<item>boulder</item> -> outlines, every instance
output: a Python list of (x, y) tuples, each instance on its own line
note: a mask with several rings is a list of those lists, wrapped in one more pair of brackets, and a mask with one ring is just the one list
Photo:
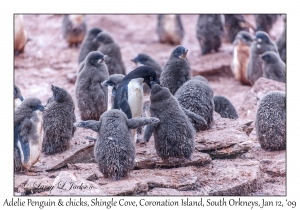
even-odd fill
[(244, 100), (238, 110), (237, 109), (239, 117), (244, 118), (250, 119), (254, 121), (255, 121), (257, 108), (260, 99), (267, 93), (271, 91), (277, 90), (280, 91), (286, 91), (286, 84), (284, 83), (261, 77), (262, 78), (259, 78), (248, 92), (246, 95)]

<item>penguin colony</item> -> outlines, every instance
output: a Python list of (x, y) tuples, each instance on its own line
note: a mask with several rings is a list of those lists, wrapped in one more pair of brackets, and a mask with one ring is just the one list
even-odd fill
[[(24, 99), (18, 86), (14, 85), (14, 171), (24, 171), (31, 176), (30, 169), (38, 160), (41, 152), (48, 156), (66, 151), (76, 132), (76, 127), (85, 128), (97, 132), (94, 153), (99, 169), (105, 177), (117, 180), (128, 177), (129, 173), (133, 170), (135, 162), (136, 129), (146, 125), (143, 141), (148, 142), (153, 134), (156, 152), (165, 164), (172, 158), (181, 158), (190, 160), (195, 148), (195, 135), (202, 130), (210, 129), (213, 122), (213, 111), (217, 112), (223, 117), (234, 119), (239, 118), (236, 109), (225, 96), (214, 96), (214, 92), (205, 78), (201, 76), (191, 77), (191, 66), (187, 58), (188, 49), (182, 45), (184, 33), (180, 15), (157, 15), (157, 32), (160, 42), (175, 45), (163, 68), (149, 54), (141, 53), (131, 60), (138, 66), (127, 74), (122, 59), (120, 48), (114, 41), (109, 33), (97, 27), (88, 29), (84, 15), (63, 15), (62, 28), (63, 35), (70, 47), (79, 44), (77, 76), (75, 86), (75, 104), (69, 92), (65, 89), (52, 85), (53, 96), (49, 98), (45, 107), (38, 98), (28, 98)], [(199, 15), (196, 27), (195, 35), (199, 42), (202, 56), (219, 50), (222, 43), (222, 36), (226, 35), (228, 40), (233, 43), (234, 49), (231, 67), (235, 77), (242, 85), (253, 85), (260, 76), (281, 82), (286, 82), (285, 49), (285, 29), (280, 39), (274, 42), (268, 34), (277, 16), (271, 15), (255, 15), (256, 31), (254, 37), (250, 32), (255, 29), (242, 15), (207, 15)], [(268, 150), (281, 150), (286, 148), (286, 100), (284, 92), (275, 91), (267, 93), (261, 100), (256, 115), (255, 125), (257, 132), (257, 138), (263, 149)], [(28, 39), (21, 15), (15, 15), (15, 36), (14, 49), (16, 55), (23, 52)], [(145, 93), (150, 95), (150, 102), (146, 105), (150, 110), (150, 117), (142, 117), (145, 107), (143, 107)], [(79, 109), (81, 121), (77, 123), (74, 112), (75, 107)]]

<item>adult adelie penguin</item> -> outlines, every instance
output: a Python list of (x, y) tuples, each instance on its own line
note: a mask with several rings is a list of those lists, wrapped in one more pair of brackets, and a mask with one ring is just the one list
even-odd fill
[(168, 88), (173, 96), (177, 90), (187, 81), (191, 78), (191, 70), (190, 65), (186, 57), (187, 55), (188, 49), (182, 46), (177, 46), (172, 52), (167, 62), (164, 67), (160, 77), (161, 85)]
[(197, 121), (190, 117), (189, 118), (193, 126), (197, 132), (201, 130), (205, 130), (209, 129), (213, 121), (213, 117), (214, 105), (213, 98), (214, 92), (205, 78), (201, 76), (196, 76), (182, 85), (177, 91), (174, 96), (178, 101), (182, 108), (189, 110), (205, 119), (206, 123), (201, 122)]
[(97, 40), (100, 44), (99, 48), (96, 50), (98, 51), (106, 55), (107, 55), (107, 57), (105, 61), (109, 72), (109, 75), (116, 74), (121, 74), (125, 75), (126, 73), (125, 66), (122, 60), (122, 57), (120, 48), (118, 44), (117, 45), (111, 36), (111, 35), (106, 32), (102, 32), (97, 36)]
[[(156, 72), (157, 77), (159, 80), (162, 70), (162, 68), (158, 62), (153, 59), (153, 58), (148, 55), (143, 53), (139, 53), (135, 58), (130, 61), (133, 61), (138, 66), (142, 66), (144, 65), (152, 67)], [(151, 90), (149, 86), (144, 83), (143, 85), (143, 89), (145, 94), (150, 94)]]
[(223, 30), (222, 16), (219, 14), (208, 14), (202, 15), (203, 14), (199, 15), (196, 27), (196, 30), (197, 38), (199, 42), (201, 49), (202, 55), (207, 54), (211, 52), (211, 50), (215, 50), (215, 52), (217, 52), (221, 45), (221, 37), (223, 33), (224, 29)]
[(41, 153), (42, 147), (43, 136), (42, 121), (41, 116), (35, 111), (43, 111), (44, 107), (39, 99), (35, 98), (26, 98), (20, 105), (15, 108), (14, 113), (14, 143), (15, 165), (15, 171), (19, 171), (23, 168), (28, 175), (34, 175), (34, 173), (30, 173), (29, 171), (32, 165), (34, 165), (38, 160)]
[(14, 15), (14, 49), (14, 53), (17, 55), (24, 52), (24, 49), (26, 44), (28, 40), (28, 37), (27, 32), (24, 27), (23, 16), (24, 15)]
[(250, 55), (247, 70), (247, 78), (250, 82), (252, 86), (260, 76), (261, 78), (263, 75), (262, 67), (263, 61), (260, 56), (262, 54), (267, 51), (272, 51), (278, 53), (277, 47), (275, 43), (272, 41), (267, 33), (262, 31), (258, 31), (255, 35), (255, 38), (251, 45), (250, 51)]
[(261, 55), (262, 60), (264, 61), (263, 64), (262, 69), (263, 67), (263, 77), (277, 81), (281, 82), (286, 83), (286, 64), (282, 61), (277, 53), (270, 51), (268, 51)]
[(69, 15), (67, 14), (63, 16), (62, 27), (62, 31), (63, 37), (68, 43), (70, 48), (73, 45), (78, 46), (83, 40), (87, 31), (87, 26), (85, 18), (85, 15)]
[(22, 95), (21, 96), (21, 92), (18, 86), (16, 85), (14, 85), (14, 108), (20, 105), (21, 103), (24, 99)]
[(73, 124), (77, 120), (74, 113), (75, 107), (73, 100), (71, 96), (67, 91), (62, 88), (52, 85), (51, 87), (53, 94), (53, 96), (49, 98), (46, 106), (46, 110), (43, 113), (43, 122), (44, 136), (42, 148), (42, 151), (47, 155), (55, 154), (67, 150), (69, 146), (69, 142), (73, 136), (76, 128)]
[(240, 31), (244, 31), (249, 32), (250, 27), (253, 31), (255, 31), (255, 27), (252, 24), (245, 20), (244, 16), (241, 14), (224, 14), (225, 20), (224, 28), (227, 36), (227, 40), (231, 43), (233, 42), (236, 36)]
[(158, 36), (161, 43), (165, 43), (173, 45), (180, 45), (184, 35), (184, 29), (182, 25), (180, 15), (170, 14), (167, 15), (161, 14), (156, 17), (158, 18), (156, 32)]
[(108, 88), (108, 105), (107, 110), (113, 109), (112, 108), (114, 103), (114, 99), (116, 94), (116, 91), (118, 86), (121, 82), (125, 76), (126, 75), (120, 74), (112, 74), (114, 75), (110, 75), (107, 80), (104, 81), (103, 84), (104, 85)]
[[(157, 78), (155, 70), (148, 66), (140, 66), (130, 72), (124, 77), (122, 81), (118, 86), (115, 99), (113, 109), (120, 109), (126, 114), (128, 119), (135, 117), (141, 117), (143, 112), (143, 107), (144, 97), (142, 84), (145, 83), (150, 87), (150, 81), (154, 81), (160, 83)], [(137, 137), (135, 134), (137, 130), (133, 130), (134, 141), (136, 141)]]
[(233, 74), (238, 81), (242, 84), (246, 85), (250, 85), (250, 81), (247, 78), (247, 68), (249, 60), (250, 54), (250, 48), (253, 41), (253, 38), (250, 33), (249, 33), (245, 31), (240, 31), (236, 36), (234, 41), (233, 44), (234, 48), (233, 55), (233, 59), (231, 63), (231, 69)]
[(79, 55), (78, 60), (79, 65), (86, 57), (91, 51), (96, 51), (100, 45), (96, 38), (98, 34), (102, 32), (102, 29), (96, 27), (90, 29), (85, 36), (85, 37), (80, 47)]
[(108, 79), (108, 71), (107, 67), (105, 63), (105, 55), (96, 51), (94, 51), (89, 53), (85, 61), (83, 69), (78, 74), (75, 85), (75, 94), (77, 102), (77, 105), (79, 109), (82, 120), (99, 120), (101, 114), (107, 110), (108, 95), (107, 91), (107, 87), (101, 83)]

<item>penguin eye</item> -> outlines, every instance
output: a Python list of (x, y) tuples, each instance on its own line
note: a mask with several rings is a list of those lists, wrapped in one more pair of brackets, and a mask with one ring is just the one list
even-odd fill
[(150, 76), (150, 80), (153, 80), (152, 76), (151, 78)]

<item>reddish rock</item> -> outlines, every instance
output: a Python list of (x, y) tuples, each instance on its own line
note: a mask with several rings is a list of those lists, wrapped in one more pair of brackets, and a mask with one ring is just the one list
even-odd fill
[(250, 119), (254, 121), (256, 117), (256, 113), (258, 104), (260, 99), (267, 93), (271, 91), (277, 90), (286, 92), (286, 85), (285, 83), (279, 82), (265, 78), (262, 77), (257, 80), (253, 86), (248, 92), (246, 95), (242, 104), (237, 111), (238, 111), (239, 117), (244, 118)]

